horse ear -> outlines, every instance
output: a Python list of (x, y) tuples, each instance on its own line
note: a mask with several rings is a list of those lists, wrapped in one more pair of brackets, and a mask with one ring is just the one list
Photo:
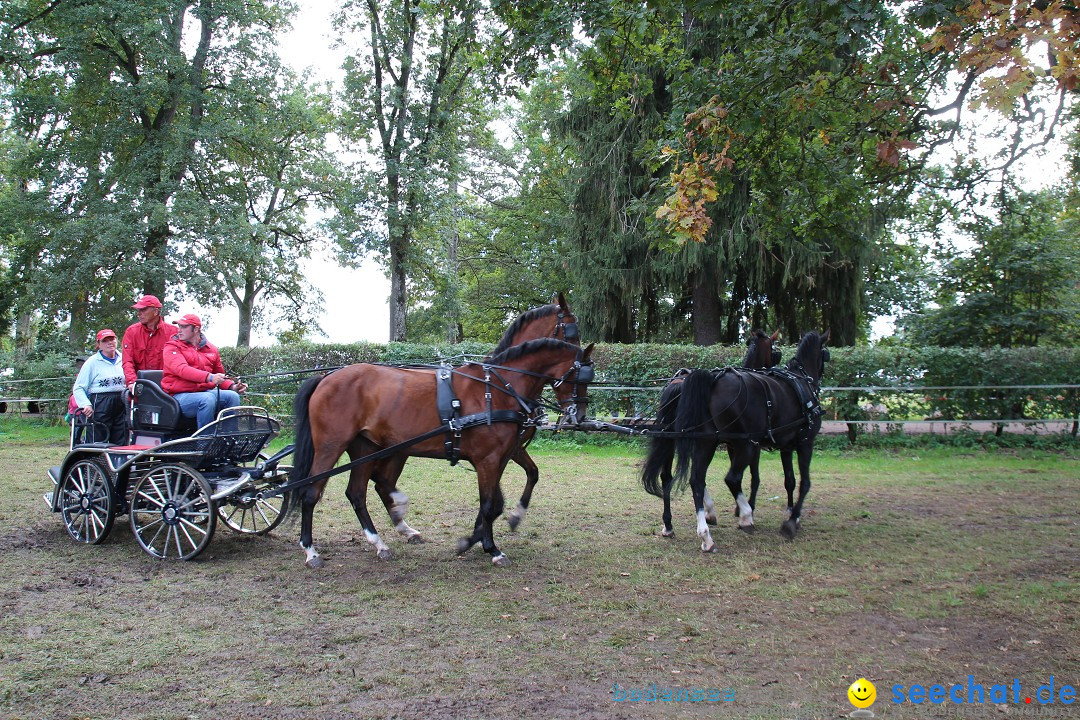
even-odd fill
[(552, 302), (557, 303), (564, 312), (570, 312), (563, 292), (559, 291), (553, 298)]
[(588, 359), (591, 355), (591, 353), (594, 347), (595, 343), (590, 343), (585, 349), (583, 353), (583, 359)]
[(770, 340), (775, 343), (778, 339), (780, 334), (780, 332), (779, 328), (770, 336)]
[(826, 331), (820, 336), (821, 346), (826, 345), (829, 339), (831, 329)]

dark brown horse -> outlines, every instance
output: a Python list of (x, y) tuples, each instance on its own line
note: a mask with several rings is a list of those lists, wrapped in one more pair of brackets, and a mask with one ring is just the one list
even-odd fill
[[(664, 500), (662, 537), (674, 537), (670, 504), (670, 499), (673, 483), (672, 466), (675, 454), (675, 437), (653, 436), (650, 441), (649, 450), (642, 468), (641, 481), (646, 491)], [(748, 342), (748, 349), (740, 367), (747, 369), (759, 369), (770, 368), (780, 363), (780, 352), (773, 347), (779, 336), (779, 329), (769, 336), (760, 330), (754, 329)], [(674, 430), (677, 408), (684, 379), (690, 371), (682, 369), (663, 389), (656, 415), (656, 424), (659, 430), (669, 432)], [(754, 447), (750, 464), (751, 478), (750, 506), (754, 507), (760, 480), (759, 470), (760, 448)], [(715, 525), (717, 520), (712, 499), (706, 487), (704, 491), (704, 504), (706, 523)], [(684, 482), (678, 491), (686, 489)], [(734, 514), (740, 515), (737, 506)]]
[[(544, 386), (551, 384), (562, 408), (577, 404), (581, 416), (587, 403), (586, 386), (592, 376), (591, 351), (557, 339), (540, 339), (517, 345), (480, 363), (471, 363), (453, 369), (454, 391), (459, 401), (460, 436), (455, 439), (458, 456), (472, 464), (477, 472), (480, 506), (472, 535), (461, 539), (457, 552), (463, 553), (479, 541), (496, 566), (509, 565), (509, 560), (494, 543), (491, 525), (505, 507), (499, 481), (508, 460), (519, 447), (522, 424), (534, 412)], [(360, 363), (305, 382), (294, 400), (296, 435), (293, 480), (324, 475), (346, 451), (352, 461), (417, 438), (444, 425), (437, 404), (437, 368), (404, 368)], [(366, 507), (367, 481), (372, 480), (395, 522), (402, 522), (409, 499), (395, 487), (405, 461), (410, 456), (446, 458), (446, 433), (440, 433), (402, 449), (379, 463), (363, 463), (352, 467), (346, 493), (369, 541), (376, 547), (379, 558), (390, 558), (390, 551), (376, 530)], [(301, 540), (310, 567), (323, 565), (312, 539), (312, 514), (329, 478), (323, 477), (294, 491), (294, 508), (298, 503), (302, 511)]]
[[(792, 540), (800, 527), (802, 507), (811, 486), (809, 471), (814, 441), (821, 427), (820, 382), (829, 353), (825, 346), (830, 333), (807, 332), (802, 338), (794, 356), (785, 366), (758, 373), (694, 371), (685, 378), (676, 415), (675, 430), (686, 435), (676, 441), (678, 460), (675, 470), (675, 482), (681, 482), (688, 473), (698, 517), (697, 530), (704, 551), (715, 550), (704, 512), (705, 475), (719, 443), (727, 443), (730, 465), (725, 481), (741, 512), (740, 526), (753, 523), (753, 512), (742, 493), (741, 478), (758, 445), (780, 450), (788, 499), (788, 516), (781, 526), (781, 534)], [(792, 461), (793, 452), (798, 458), (800, 478), (798, 500), (793, 499), (796, 482)]]

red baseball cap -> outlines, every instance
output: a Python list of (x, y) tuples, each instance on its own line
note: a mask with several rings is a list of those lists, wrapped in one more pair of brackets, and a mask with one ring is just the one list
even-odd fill
[(97, 342), (100, 342), (105, 339), (110, 338), (116, 339), (116, 334), (110, 329), (102, 329), (97, 332), (96, 337)]
[(197, 315), (189, 313), (174, 321), (175, 325), (188, 325), (197, 327), (201, 329), (202, 324), (200, 319)]
[(134, 309), (142, 309), (148, 307), (162, 308), (162, 303), (156, 296), (150, 295), (144, 295), (131, 307)]

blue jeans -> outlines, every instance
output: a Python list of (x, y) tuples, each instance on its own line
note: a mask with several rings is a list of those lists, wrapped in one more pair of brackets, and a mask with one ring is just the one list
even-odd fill
[(182, 414), (187, 417), (195, 417), (199, 428), (206, 426), (213, 421), (220, 410), (237, 406), (241, 404), (241, 399), (238, 393), (232, 390), (215, 389), (201, 392), (178, 393), (174, 396), (179, 404)]

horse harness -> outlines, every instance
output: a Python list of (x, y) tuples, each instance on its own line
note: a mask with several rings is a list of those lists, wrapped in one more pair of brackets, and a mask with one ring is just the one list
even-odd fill
[[(728, 367), (713, 371), (713, 381), (727, 373), (736, 373), (740, 378), (751, 377), (758, 381), (765, 395), (766, 411), (766, 430), (764, 436), (750, 436), (746, 434), (731, 434), (718, 431), (715, 435), (718, 439), (744, 439), (758, 444), (766, 437), (771, 445), (776, 445), (775, 433), (797, 427), (802, 428), (801, 439), (806, 440), (815, 420), (824, 414), (820, 402), (820, 389), (818, 384), (801, 363), (795, 361), (797, 373), (786, 367), (778, 367), (754, 369)], [(773, 426), (773, 415), (774, 405), (770, 384), (762, 380), (761, 376), (774, 377), (781, 379), (789, 385), (795, 393), (802, 416), (796, 420), (777, 427)]]
[(448, 364), (442, 363), (435, 372), (437, 409), (441, 422), (446, 429), (444, 444), (446, 458), (453, 467), (460, 461), (460, 442), (462, 430), (479, 425), (490, 425), (494, 422), (514, 422), (523, 428), (526, 423), (536, 415), (540, 407), (527, 401), (511, 390), (512, 394), (521, 406), (521, 410), (492, 410), (491, 376), (492, 368), (484, 364), (485, 402), (487, 408), (484, 412), (461, 416), (461, 402), (454, 392), (453, 386), (454, 368)]
[[(452, 390), (452, 376), (459, 373), (451, 366), (444, 363), (436, 368), (435, 376), (437, 384), (437, 407), (442, 424), (430, 431), (306, 478), (290, 480), (275, 488), (258, 494), (259, 499), (276, 496), (350, 470), (355, 466), (379, 460), (440, 434), (446, 434), (444, 445), (450, 465), (456, 465), (460, 458), (459, 444), (462, 431), (467, 428), (504, 422), (513, 422), (519, 426), (519, 436), (529, 424), (539, 424), (544, 406), (538, 402), (532, 402), (522, 397), (498, 373), (499, 366), (483, 364), (484, 374), (486, 411), (460, 416), (461, 403)], [(592, 361), (583, 362), (578, 358), (565, 374), (554, 382), (555, 387), (567, 381), (572, 372), (576, 374), (573, 396), (570, 403), (586, 403), (588, 398), (578, 399), (577, 384), (590, 382), (595, 378)], [(520, 410), (498, 410), (492, 408), (492, 375), (504, 385), (499, 389), (515, 398), (520, 406)], [(513, 368), (514, 372), (540, 376), (535, 373)]]
[[(483, 364), (485, 392), (485, 411), (464, 416), (460, 416), (461, 404), (453, 389), (453, 376), (459, 374), (452, 365), (442, 363), (435, 371), (437, 412), (445, 430), (444, 447), (447, 459), (453, 467), (459, 462), (461, 432), (466, 428), (498, 422), (513, 422), (519, 425), (519, 436), (530, 425), (542, 424), (544, 403), (525, 399), (516, 390), (498, 374), (498, 366)], [(577, 405), (589, 402), (587, 396), (583, 399), (578, 397), (577, 390), (579, 384), (591, 382), (595, 376), (592, 362), (581, 363), (579, 349), (579, 358), (563, 376), (554, 382), (555, 388), (567, 381), (572, 373), (576, 374), (571, 398), (569, 402), (571, 412), (576, 413)], [(520, 410), (496, 410), (492, 408), (492, 375), (503, 386), (499, 389), (514, 398), (520, 406)], [(534, 374), (516, 368), (517, 373)], [(465, 375), (469, 379), (480, 380), (471, 376)]]

